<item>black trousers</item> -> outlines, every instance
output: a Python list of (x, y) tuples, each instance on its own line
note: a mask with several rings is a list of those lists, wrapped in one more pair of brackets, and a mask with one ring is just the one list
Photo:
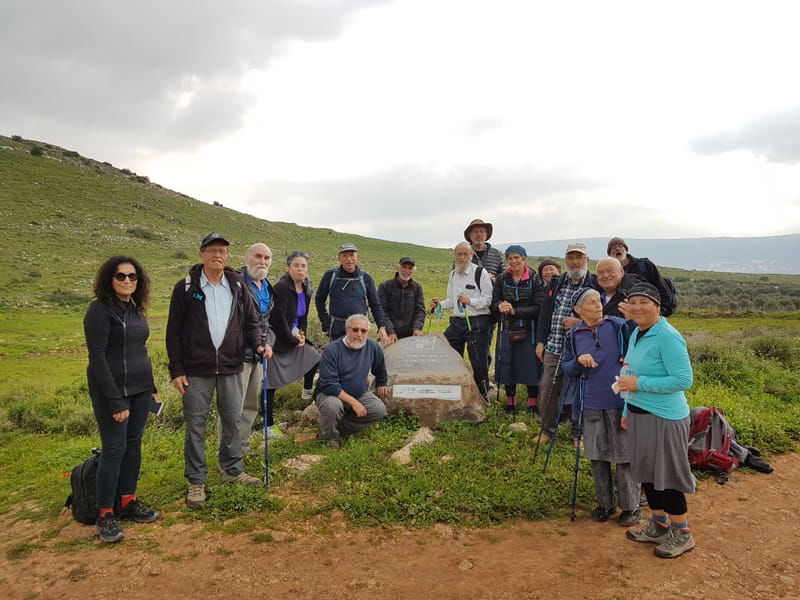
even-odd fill
[(107, 399), (94, 392), (90, 394), (102, 444), (102, 450), (97, 475), (98, 508), (113, 508), (117, 495), (129, 495), (135, 493), (141, 465), (141, 445), (143, 433), (148, 417), (152, 391), (143, 392), (129, 397), (130, 411), (128, 419), (119, 423), (112, 418)]
[(444, 334), (453, 349), (462, 356), (466, 347), (468, 355), (473, 371), (473, 377), (478, 388), (484, 397), (488, 396), (489, 383), (488, 376), (488, 361), (487, 354), (490, 325), (490, 317), (485, 315), (470, 317), (469, 321), (470, 327), (467, 326), (466, 318), (460, 317), (450, 317), (449, 325)]

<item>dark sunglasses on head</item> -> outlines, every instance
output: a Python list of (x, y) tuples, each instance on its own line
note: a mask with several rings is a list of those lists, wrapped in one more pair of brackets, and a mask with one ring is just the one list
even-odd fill
[(122, 282), (127, 279), (132, 282), (136, 282), (138, 278), (137, 274), (135, 272), (131, 273), (126, 273), (118, 272), (113, 276), (117, 281)]
[(365, 328), (361, 328), (351, 327), (349, 329), (354, 332), (359, 333), (365, 334), (368, 333), (369, 329)]

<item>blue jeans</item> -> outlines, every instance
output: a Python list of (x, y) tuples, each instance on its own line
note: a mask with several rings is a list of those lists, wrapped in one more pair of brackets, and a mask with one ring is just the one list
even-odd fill
[(101, 396), (97, 391), (90, 388), (90, 396), (101, 439), (102, 449), (97, 472), (97, 492), (98, 508), (113, 508), (117, 496), (135, 494), (140, 470), (141, 458), (141, 442), (148, 415), (152, 392), (149, 391), (127, 397), (130, 403), (130, 411), (128, 419), (120, 423), (113, 419), (107, 399)]

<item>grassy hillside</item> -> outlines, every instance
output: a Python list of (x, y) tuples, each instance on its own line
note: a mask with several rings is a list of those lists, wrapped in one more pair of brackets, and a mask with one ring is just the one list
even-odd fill
[[(197, 260), (198, 241), (209, 231), (223, 232), (232, 242), (231, 265), (240, 266), (247, 246), (255, 241), (266, 241), (275, 253), (274, 275), (282, 272), (281, 259), (293, 250), (305, 250), (311, 258), (312, 279), (318, 280), (321, 273), (335, 263), (337, 246), (345, 240), (358, 244), (363, 266), (379, 280), (389, 277), (399, 256), (410, 254), (418, 260), (418, 278), (430, 296), (443, 294), (452, 254), (446, 250), (374, 239), (322, 229), (263, 220), (221, 206), (209, 205), (158, 185), (142, 176), (52, 145), (0, 136), (0, 232), (5, 250), (0, 256), (0, 308), (84, 304), (88, 301), (94, 271), (102, 260), (115, 253), (130, 253), (141, 260), (154, 278), (155, 310), (163, 309), (173, 283)], [(682, 310), (715, 309), (739, 312), (750, 310), (800, 310), (800, 276), (735, 274), (665, 269), (678, 286)], [(39, 156), (31, 153), (34, 146), (42, 152)], [(455, 243), (461, 232), (453, 232)]]

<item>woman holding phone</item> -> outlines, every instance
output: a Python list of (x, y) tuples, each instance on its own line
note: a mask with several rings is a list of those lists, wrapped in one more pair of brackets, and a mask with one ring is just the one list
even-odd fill
[(151, 402), (159, 403), (154, 384), (151, 364), (145, 343), (149, 335), (149, 328), (144, 313), (150, 297), (150, 281), (142, 267), (133, 257), (115, 256), (110, 258), (99, 268), (94, 283), (95, 300), (90, 304), (84, 319), (84, 328), (89, 357), (87, 375), (89, 392), (102, 443), (102, 450), (97, 475), (97, 495), (98, 515), (96, 529), (101, 541), (108, 543), (117, 542), (125, 537), (118, 522), (118, 518), (144, 523), (155, 521), (160, 513), (137, 500), (136, 490), (141, 461), (141, 442)]

